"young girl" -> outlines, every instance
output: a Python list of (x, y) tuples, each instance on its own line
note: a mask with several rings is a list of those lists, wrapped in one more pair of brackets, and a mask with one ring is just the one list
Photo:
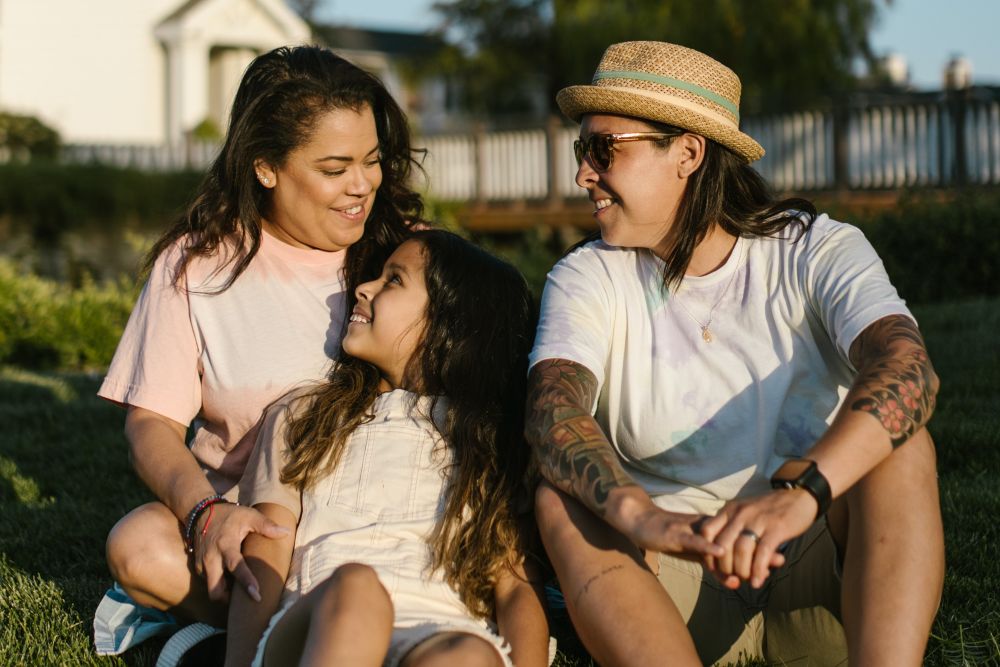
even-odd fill
[[(292, 533), (277, 540), (251, 535), (244, 544), (244, 555), (261, 584), (258, 603), (239, 590), (231, 602), (227, 665), (247, 665), (260, 638), (254, 665), (316, 664), (428, 666), (442, 664), (481, 665), (546, 665), (548, 634), (540, 599), (526, 579), (516, 514), (526, 492), (529, 457), (521, 435), (526, 362), (533, 332), (531, 298), (517, 270), (447, 231), (424, 231), (397, 247), (377, 279), (359, 286), (340, 360), (323, 385), (292, 393), (267, 412), (258, 442), (240, 485), (240, 499)], [(510, 647), (493, 631), (492, 618)]]

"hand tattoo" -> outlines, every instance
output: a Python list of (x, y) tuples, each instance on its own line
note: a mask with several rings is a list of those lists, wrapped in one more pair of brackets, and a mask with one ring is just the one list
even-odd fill
[(934, 409), (939, 381), (932, 367), (922, 338), (914, 322), (906, 316), (896, 315), (880, 319), (864, 330), (851, 346), (850, 359), (859, 371), (852, 388), (851, 409), (870, 413), (878, 419), (890, 435), (893, 447), (901, 445), (927, 423)]
[(616, 487), (634, 484), (622, 468), (608, 440), (590, 412), (597, 390), (597, 380), (591, 372), (579, 364), (561, 359), (545, 360), (533, 367), (529, 375), (525, 436), (535, 449), (541, 471), (551, 483), (581, 500), (600, 516), (606, 515), (609, 492)]

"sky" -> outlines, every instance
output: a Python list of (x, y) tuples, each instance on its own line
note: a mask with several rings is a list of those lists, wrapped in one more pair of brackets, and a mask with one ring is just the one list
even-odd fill
[[(870, 37), (876, 54), (898, 53), (904, 57), (909, 66), (911, 83), (918, 89), (940, 88), (944, 66), (951, 57), (959, 55), (971, 62), (973, 84), (1000, 85), (1000, 41), (995, 34), (1000, 22), (1000, 0), (892, 0), (891, 5), (882, 7), (881, 20)], [(364, 27), (418, 31), (434, 27), (437, 16), (429, 10), (434, 0), (326, 0), (318, 18), (324, 21)]]

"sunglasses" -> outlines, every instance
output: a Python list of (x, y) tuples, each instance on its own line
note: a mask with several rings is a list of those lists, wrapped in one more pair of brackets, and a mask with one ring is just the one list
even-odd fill
[(682, 135), (685, 131), (679, 129), (672, 132), (643, 132), (599, 134), (591, 134), (585, 139), (581, 138), (574, 141), (573, 148), (578, 167), (588, 157), (590, 163), (597, 172), (604, 172), (610, 169), (613, 161), (614, 147), (616, 143), (639, 141), (657, 141)]

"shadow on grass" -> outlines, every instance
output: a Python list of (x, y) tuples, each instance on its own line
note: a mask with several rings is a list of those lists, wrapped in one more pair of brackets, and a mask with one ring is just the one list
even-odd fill
[(43, 650), (56, 651), (57, 663), (85, 658), (80, 653), (82, 640), (90, 641), (90, 621), (101, 595), (112, 582), (104, 561), (104, 540), (113, 523), (131, 508), (149, 498), (130, 468), (122, 430), (124, 411), (95, 397), (100, 378), (84, 374), (36, 373), (4, 367), (0, 371), (0, 421), (5, 427), (0, 435), (0, 511), (5, 519), (0, 524), (0, 551), (7, 596), (34, 591), (43, 607), (38, 611), (66, 615), (70, 625), (77, 625), (70, 646), (56, 647), (63, 638), (44, 635), (48, 619), (33, 637), (31, 625), (25, 625), (27, 644), (34, 644), (33, 652), (16, 661), (35, 665), (48, 660)]

